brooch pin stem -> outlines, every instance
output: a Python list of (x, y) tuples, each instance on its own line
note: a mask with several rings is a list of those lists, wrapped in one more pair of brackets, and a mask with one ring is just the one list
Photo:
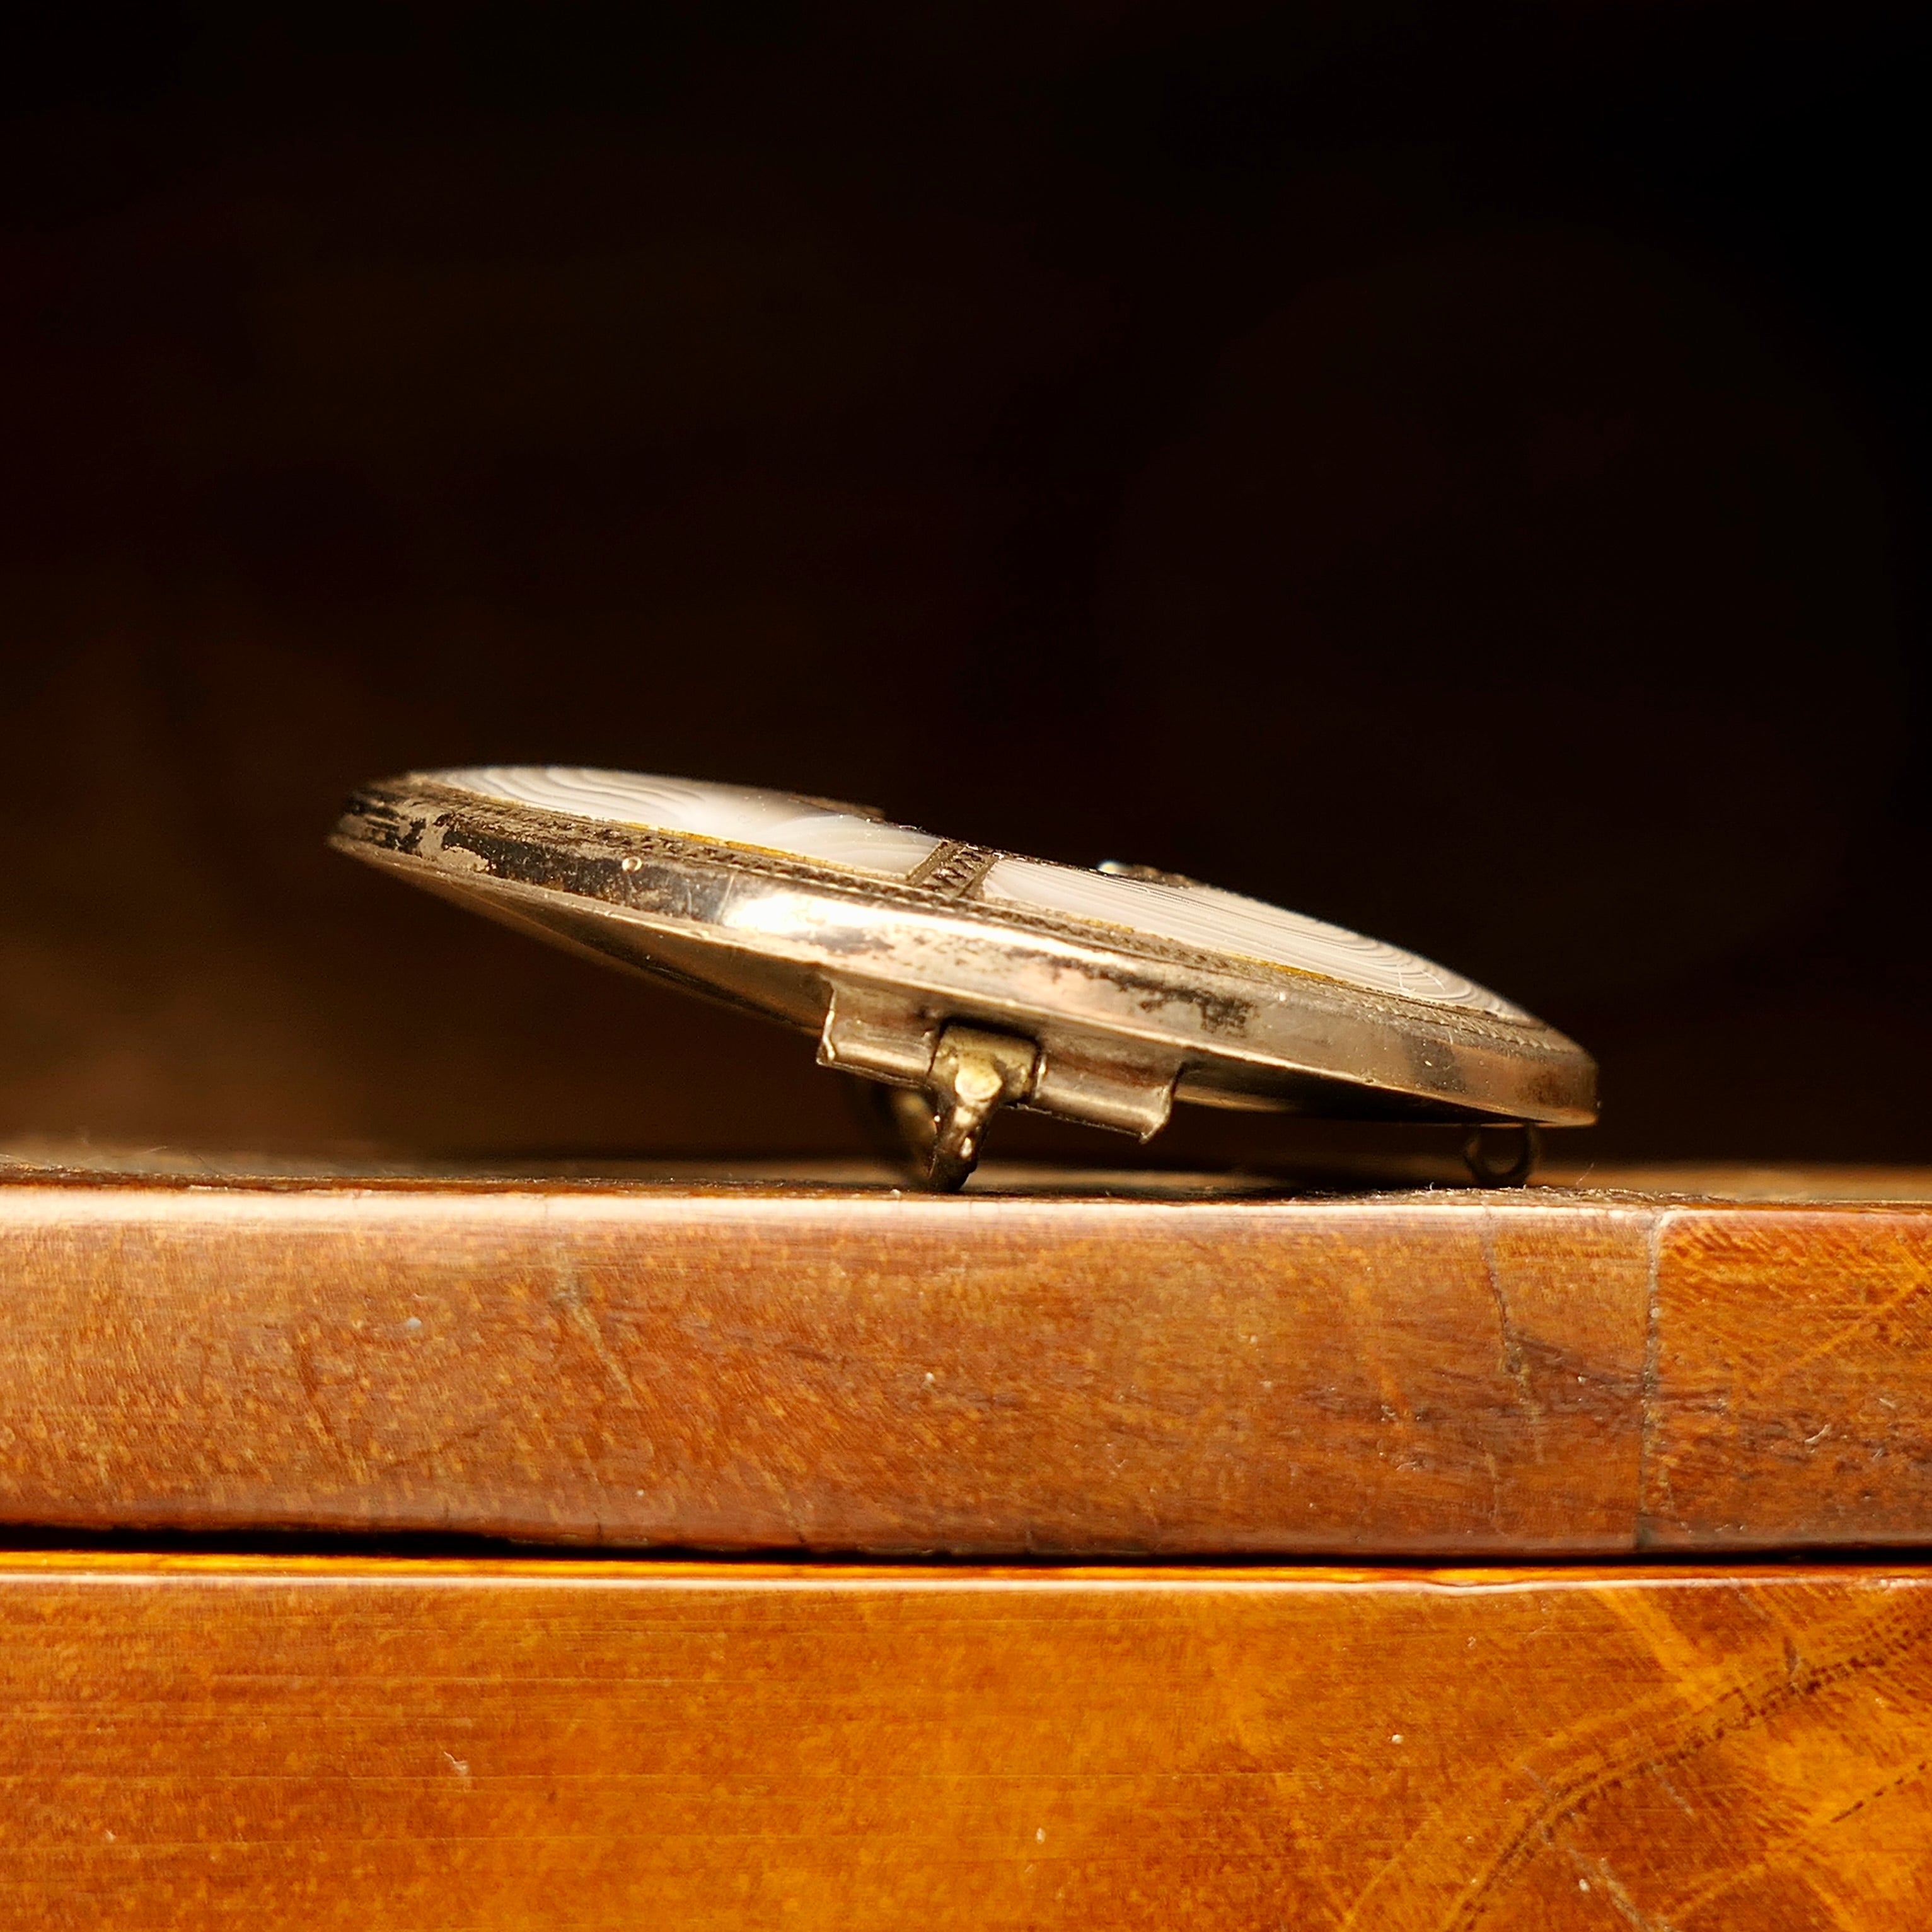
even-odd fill
[(1034, 1084), (1039, 1053), (1033, 1042), (1000, 1034), (953, 1024), (941, 1033), (926, 1084), (934, 1111), (932, 1142), (926, 1166), (926, 1184), (937, 1192), (956, 1192), (963, 1186), (980, 1160), (987, 1126), (1000, 1108), (1026, 1098)]

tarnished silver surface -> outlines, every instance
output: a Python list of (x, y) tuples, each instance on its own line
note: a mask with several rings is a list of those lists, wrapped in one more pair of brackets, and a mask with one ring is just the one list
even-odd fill
[(412, 775), (371, 785), (351, 800), (332, 842), (338, 848), (553, 943), (774, 1018), (817, 1035), (823, 1064), (928, 1094), (943, 1136), (962, 1064), (941, 1048), (946, 1031), (1004, 1038), (1001, 1094), (954, 1132), (953, 1179), (964, 1178), (956, 1143), (976, 1150), (992, 1107), (1007, 1103), (1148, 1137), (1164, 1124), (1173, 1101), (1352, 1116), (1586, 1126), (1594, 1118), (1594, 1064), (1576, 1044), (1504, 1000), (1426, 961), (1312, 920), (1142, 867), (1058, 867), (889, 824), (866, 809), (782, 794), (570, 768), (502, 767)]

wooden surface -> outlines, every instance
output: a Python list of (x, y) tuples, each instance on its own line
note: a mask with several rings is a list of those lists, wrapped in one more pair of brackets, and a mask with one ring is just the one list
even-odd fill
[(1570, 1932), (1916, 1932), (1932, 1921), (1932, 1583), (1918, 1570), (1390, 1574), (876, 1571), (614, 1563), (480, 1565), (12, 1557), (0, 1572), (0, 1924), (54, 1932), (281, 1927), (428, 1932), (698, 1928), (1035, 1928)]
[(173, 1184), (74, 1178), (0, 1184), (0, 1518), (16, 1523), (189, 1529), (460, 1530), (555, 1541), (896, 1553), (1519, 1555), (1932, 1542), (1932, 1206), (1694, 1202), (1547, 1190), (1312, 1201), (898, 1196), (885, 1190), (394, 1183)]

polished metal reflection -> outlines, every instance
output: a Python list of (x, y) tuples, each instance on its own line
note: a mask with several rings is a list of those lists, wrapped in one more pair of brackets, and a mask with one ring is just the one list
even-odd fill
[(871, 810), (784, 793), (578, 768), (521, 766), (425, 772), (372, 784), (351, 800), (332, 842), (339, 848), (552, 943), (762, 1013), (815, 1034), (822, 1064), (925, 1094), (934, 1120), (928, 1178), (943, 1188), (964, 1184), (997, 1111), (1012, 1106), (1148, 1137), (1165, 1124), (1174, 1102), (1340, 1115), (1561, 1126), (1587, 1124), (1594, 1116), (1594, 1065), (1576, 1045), (1504, 999), (1433, 963), (1328, 924), (1143, 866), (1059, 866), (890, 824)]

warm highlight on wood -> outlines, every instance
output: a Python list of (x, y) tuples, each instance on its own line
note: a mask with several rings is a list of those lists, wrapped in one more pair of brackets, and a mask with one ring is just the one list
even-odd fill
[(0, 1570), (0, 1924), (80, 1932), (288, 1925), (368, 1932), (642, 1927), (996, 1932), (1000, 1928), (1582, 1932), (1916, 1932), (1932, 1919), (1932, 1586), (1910, 1570), (1425, 1574), (868, 1572), (631, 1564), (478, 1565), (14, 1557)]
[(550, 1540), (898, 1553), (1492, 1555), (1924, 1543), (1932, 1527), (1932, 1206), (1706, 1204), (1549, 1190), (1317, 1201), (932, 1198), (853, 1190), (20, 1182), (0, 1186), (0, 1517), (19, 1523), (193, 1528), (458, 1529)]

